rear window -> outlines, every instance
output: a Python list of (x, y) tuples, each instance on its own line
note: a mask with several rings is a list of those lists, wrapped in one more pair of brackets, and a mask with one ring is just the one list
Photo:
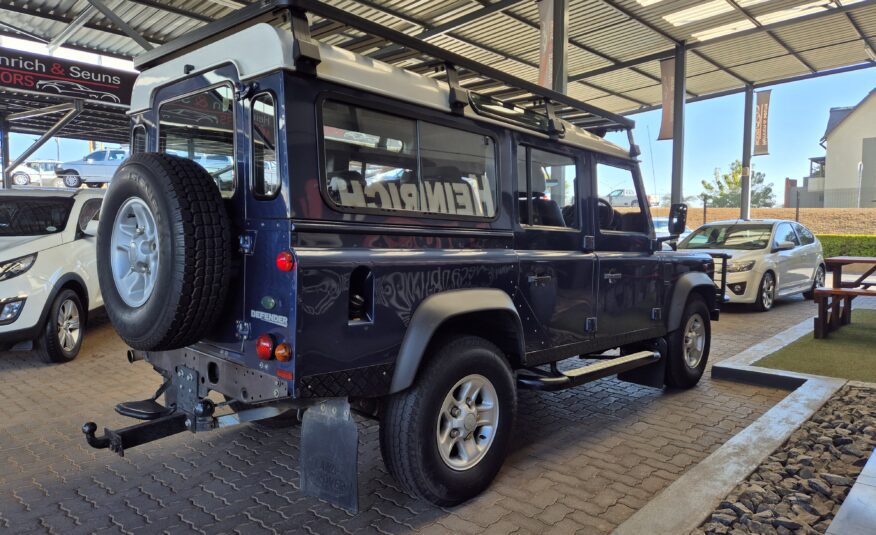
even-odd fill
[(52, 234), (60, 232), (65, 228), (74, 202), (73, 198), (49, 198), (27, 197), (4, 198), (0, 197), (0, 236), (32, 236)]
[(204, 167), (212, 176), (224, 197), (231, 197), (235, 192), (234, 139), (234, 129), (233, 92), (231, 86), (221, 86), (209, 90), (162, 104), (159, 110), (159, 151), (184, 157), (192, 160)]
[(324, 187), (334, 205), (351, 211), (406, 212), (415, 214), (491, 218), (496, 214), (496, 180), (495, 144), (491, 137), (424, 121), (401, 117), (341, 102), (326, 100), (322, 109), (325, 170), (323, 175)]

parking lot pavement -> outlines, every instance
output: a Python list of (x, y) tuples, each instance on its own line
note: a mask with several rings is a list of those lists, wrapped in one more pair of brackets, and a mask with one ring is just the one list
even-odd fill
[[(311, 533), (396, 532), (456, 533), (609, 532), (679, 476), (785, 396), (782, 391), (704, 379), (694, 390), (667, 392), (607, 379), (558, 393), (521, 392), (514, 448), (492, 488), (472, 502), (451, 510), (439, 509), (405, 495), (385, 470), (379, 451), (376, 423), (363, 421), (360, 426), (360, 513), (357, 517), (301, 494), (298, 489), (298, 430), (266, 431), (251, 424), (198, 435), (184, 434), (128, 451), (124, 458), (87, 447), (79, 428), (87, 419), (109, 427), (131, 424), (111, 409), (118, 401), (148, 397), (158, 385), (157, 377), (145, 363), (127, 364), (124, 346), (106, 323), (92, 327), (78, 360), (64, 365), (46, 365), (30, 354), (0, 354), (0, 531), (44, 533), (259, 533), (306, 532)], [(815, 306), (798, 298), (780, 302), (774, 310), (764, 314), (731, 307), (714, 326), (713, 355), (718, 361), (815, 314)]]

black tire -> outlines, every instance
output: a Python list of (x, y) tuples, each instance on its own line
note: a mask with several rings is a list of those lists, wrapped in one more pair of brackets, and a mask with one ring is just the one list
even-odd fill
[[(56, 297), (50, 306), (43, 331), (36, 341), (37, 352), (45, 359), (54, 363), (65, 363), (74, 360), (80, 351), (85, 332), (86, 313), (77, 293), (70, 289), (63, 289)], [(59, 320), (61, 308), (67, 303), (75, 308), (78, 319), (78, 335), (74, 344), (65, 348), (60, 337), (61, 326)]]
[[(752, 305), (755, 310), (761, 312), (767, 312), (774, 306), (777, 288), (777, 282), (775, 276), (771, 271), (767, 271), (763, 276), (758, 287), (758, 294), (755, 303)], [(768, 290), (771, 285), (772, 290)]]
[(23, 186), (30, 184), (30, 179), (28, 175), (24, 173), (15, 173), (12, 177), (12, 182), (14, 185)]
[[(220, 193), (211, 176), (199, 165), (182, 157), (152, 153), (139, 153), (126, 160), (116, 172), (102, 204), (97, 243), (98, 274), (107, 314), (117, 332), (131, 348), (142, 350), (168, 350), (184, 347), (202, 339), (221, 314), (230, 282), (232, 266), (231, 227)], [(158, 263), (154, 289), (142, 305), (131, 307), (121, 297), (113, 277), (111, 256), (112, 238), (116, 217), (125, 202), (135, 198), (145, 203), (154, 218), (158, 239)]]
[[(427, 363), (421, 368), (414, 384), (409, 389), (391, 396), (386, 400), (381, 418), (380, 433), (381, 452), (388, 470), (402, 487), (412, 494), (440, 506), (453, 506), (472, 498), (488, 487), (498, 472), (506, 457), (516, 413), (516, 389), (512, 372), (502, 352), (491, 342), (475, 336), (460, 336), (448, 340), (432, 352)], [(474, 375), (486, 379), (495, 390), (498, 408), (493, 440), (476, 463), (463, 470), (454, 469), (442, 458), (437, 442), (439, 418), (445, 398), (461, 380)], [(472, 430), (469, 436), (482, 431), (480, 427)]]
[[(668, 353), (666, 377), (666, 385), (672, 388), (686, 389), (695, 386), (699, 381), (703, 374), (707, 364), (710, 351), (711, 330), (709, 309), (704, 299), (698, 294), (691, 294), (688, 299), (678, 328), (667, 336), (668, 346)], [(691, 321), (699, 318), (702, 324), (703, 343), (699, 360), (693, 365), (686, 357), (686, 335), (691, 326)]]
[[(299, 411), (295, 409), (291, 409), (274, 417), (251, 422), (260, 427), (271, 429), (283, 429), (293, 427), (300, 424)], [(237, 412), (251, 408), (253, 405), (231, 399), (228, 406), (235, 412)], [(229, 399), (226, 395), (226, 401)]]
[(823, 287), (825, 279), (826, 271), (824, 265), (819, 265), (816, 270), (814, 279), (813, 280), (813, 284), (810, 290), (803, 293), (803, 297), (808, 300), (814, 299), (814, 292), (816, 288)]
[(61, 177), (65, 187), (72, 188), (79, 188), (82, 184), (82, 180), (80, 176), (74, 171), (69, 172), (65, 172), (61, 174)]

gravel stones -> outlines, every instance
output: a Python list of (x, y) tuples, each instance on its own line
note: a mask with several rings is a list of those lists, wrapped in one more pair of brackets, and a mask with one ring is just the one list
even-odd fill
[(847, 386), (838, 392), (808, 421), (795, 431), (784, 445), (771, 455), (743, 482), (738, 485), (694, 534), (741, 535), (745, 534), (778, 535), (825, 533), (843, 501), (876, 444), (876, 390), (855, 386)]

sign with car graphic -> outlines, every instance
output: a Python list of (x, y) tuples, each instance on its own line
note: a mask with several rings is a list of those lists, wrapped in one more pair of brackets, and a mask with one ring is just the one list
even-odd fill
[(90, 64), (0, 47), (0, 87), (22, 90), (57, 96), (82, 99), (117, 105), (129, 105), (133, 84), (137, 73), (123, 71)]

